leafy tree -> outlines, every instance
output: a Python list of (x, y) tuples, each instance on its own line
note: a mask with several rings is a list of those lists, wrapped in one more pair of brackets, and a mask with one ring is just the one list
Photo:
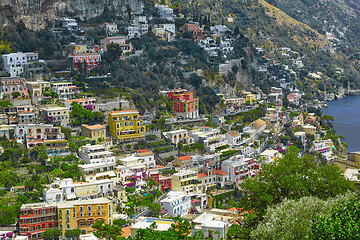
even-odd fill
[(330, 239), (360, 239), (360, 204), (359, 200), (355, 198), (351, 198), (350, 200), (344, 201), (340, 204), (334, 205), (330, 214), (319, 214), (316, 219), (313, 223), (312, 228), (312, 232), (309, 237), (309, 239), (317, 239), (321, 240)]
[(113, 221), (113, 224), (121, 227), (127, 223), (128, 222), (124, 219), (117, 219)]
[(313, 161), (314, 157), (307, 155), (300, 157), (298, 155), (298, 148), (291, 146), (283, 159), (278, 160), (276, 164), (271, 164), (265, 165), (260, 173), (253, 178), (246, 179), (240, 186), (242, 190), (243, 194), (240, 200), (246, 210), (256, 211), (262, 216), (268, 206), (279, 203), (285, 199), (298, 199), (307, 196), (315, 196), (321, 199), (326, 199), (355, 189), (354, 184), (346, 179), (342, 174), (339, 168), (333, 164), (328, 164), (324, 166), (317, 166)]
[(119, 44), (111, 43), (106, 46), (107, 50), (104, 55), (104, 57), (107, 61), (111, 62), (119, 59), (122, 54), (122, 52), (121, 48)]
[(44, 239), (45, 240), (54, 240), (59, 239), (59, 237), (61, 234), (61, 230), (60, 230), (56, 228), (52, 229), (48, 229), (43, 232), (42, 235)]
[(81, 229), (74, 229), (70, 230), (66, 230), (65, 235), (65, 237), (70, 238), (74, 240), (78, 239), (80, 237), (81, 233)]
[(154, 217), (158, 217), (161, 211), (161, 205), (158, 203), (154, 203), (156, 202), (152, 203), (149, 205), (150, 215)]
[(12, 224), (16, 223), (17, 217), (17, 209), (15, 205), (10, 206), (7, 204), (0, 204), (0, 225), (5, 225)]
[[(281, 203), (267, 209), (264, 219), (251, 234), (251, 239), (305, 239), (307, 235), (311, 233), (312, 223), (316, 214), (329, 214), (334, 205), (339, 205), (342, 201), (350, 199), (354, 197), (356, 193), (346, 193), (348, 194), (338, 196), (334, 198), (330, 198), (327, 200), (322, 200), (316, 197), (303, 197), (298, 200), (285, 200)], [(325, 238), (328, 239), (335, 239), (333, 238)], [(321, 239), (320, 237), (315, 239)]]
[(102, 123), (104, 119), (104, 115), (100, 112), (93, 112), (87, 109), (84, 109), (80, 104), (73, 102), (72, 105), (73, 105), (73, 109), (70, 114), (70, 118), (74, 120), (70, 123), (73, 125), (88, 124), (88, 123), (92, 124), (97, 123)]
[(125, 237), (121, 237), (122, 233), (122, 229), (120, 226), (116, 225), (112, 225), (104, 224), (102, 221), (98, 220), (91, 226), (96, 230), (93, 234), (97, 237), (102, 239), (113, 240), (119, 240), (126, 239)]
[(12, 104), (10, 101), (6, 100), (2, 100), (1, 102), (0, 100), (0, 108), (3, 113), (5, 109), (13, 105)]

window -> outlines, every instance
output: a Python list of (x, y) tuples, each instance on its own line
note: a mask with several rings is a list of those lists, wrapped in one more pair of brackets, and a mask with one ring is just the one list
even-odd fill
[(91, 211), (91, 206), (88, 206), (88, 211)]
[(69, 215), (70, 213), (69, 209), (66, 210), (66, 215)]
[(100, 211), (99, 212), (98, 210), (97, 215), (100, 216)]
[(83, 211), (83, 206), (80, 206), (80, 211)]

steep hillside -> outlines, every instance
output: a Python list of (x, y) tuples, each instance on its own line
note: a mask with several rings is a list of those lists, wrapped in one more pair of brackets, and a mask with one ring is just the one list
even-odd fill
[(45, 27), (47, 21), (52, 22), (55, 18), (66, 17), (78, 17), (81, 19), (87, 19), (99, 16), (107, 11), (119, 17), (126, 17), (128, 8), (135, 12), (140, 10), (143, 4), (143, 0), (0, 0), (0, 8), (1, 24), (7, 24), (16, 21), (23, 20), (27, 27), (31, 29), (37, 30)]
[(347, 45), (353, 48), (360, 49), (360, 24), (359, 20), (360, 16), (360, 0), (265, 0), (280, 9), (292, 17), (308, 25), (323, 34), (327, 34), (330, 39), (335, 38), (335, 41), (339, 40), (343, 44)]
[[(182, 11), (186, 17), (201, 22), (202, 16), (210, 16), (212, 23), (217, 24), (223, 23), (227, 25), (231, 28), (237, 26), (243, 30), (249, 38), (260, 45), (264, 44), (275, 45), (281, 47), (289, 47), (304, 54), (308, 51), (319, 49), (328, 44), (324, 36), (320, 34), (306, 25), (297, 21), (278, 9), (261, 0), (217, 0), (213, 1), (205, 0), (198, 0), (196, 1), (182, 1)], [(229, 23), (229, 18), (231, 19)]]

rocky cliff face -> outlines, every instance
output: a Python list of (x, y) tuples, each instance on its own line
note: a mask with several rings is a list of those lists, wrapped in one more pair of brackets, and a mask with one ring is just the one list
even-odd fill
[(126, 17), (129, 8), (132, 12), (140, 12), (143, 5), (143, 0), (0, 0), (0, 8), (1, 24), (8, 24), (15, 20), (15, 21), (22, 20), (28, 28), (37, 30), (46, 27), (46, 21), (53, 22), (56, 18), (67, 17), (78, 17), (81, 19), (89, 19), (101, 15), (106, 8), (112, 13), (120, 17)]

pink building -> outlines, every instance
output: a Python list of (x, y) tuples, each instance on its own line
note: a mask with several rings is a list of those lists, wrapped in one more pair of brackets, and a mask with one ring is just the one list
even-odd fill
[(132, 50), (132, 44), (130, 43), (126, 43), (126, 38), (123, 36), (115, 36), (111, 37), (107, 37), (101, 40), (101, 49), (103, 53), (107, 51), (107, 45), (111, 43), (117, 44), (120, 45), (122, 51), (123, 57), (127, 52), (131, 52)]
[(99, 53), (95, 52), (87, 52), (83, 53), (75, 53), (70, 56), (72, 59), (73, 65), (73, 69), (76, 70), (80, 71), (82, 73), (87, 74), (93, 69), (99, 66), (101, 62), (101, 56)]
[(15, 97), (14, 96), (13, 93), (18, 92), (20, 95), (17, 94), (19, 98), (27, 98), (31, 97), (29, 95), (27, 86), (25, 84), (25, 80), (24, 78), (20, 78), (17, 77), (13, 78), (1, 78), (0, 83), (1, 84), (0, 86), (1, 92), (0, 97), (3, 98), (11, 99)]

